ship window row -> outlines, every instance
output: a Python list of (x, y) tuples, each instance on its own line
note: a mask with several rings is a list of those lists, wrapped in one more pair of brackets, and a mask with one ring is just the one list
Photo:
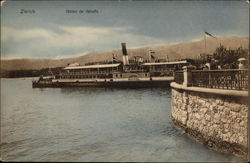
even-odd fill
[[(120, 78), (118, 77), (122, 78), (122, 77), (126, 78), (126, 74), (124, 77), (123, 74), (114, 74), (115, 79), (116, 78)], [(143, 74), (145, 73), (141, 74), (140, 73), (139, 77), (149, 77), (149, 74), (147, 73)]]
[(104, 72), (108, 72), (117, 70), (120, 68), (98, 68), (100, 69), (96, 68), (91, 68), (93, 69), (78, 69), (66, 70), (69, 72), (101, 72), (99, 71)]
[(116, 74), (115, 77), (122, 77), (122, 74)]
[(74, 76), (61, 76), (58, 78), (65, 79), (77, 79), (92, 78), (110, 78), (111, 76), (110, 75), (106, 76), (108, 75), (80, 75), (82, 76), (74, 75), (76, 76), (72, 75)]
[(67, 71), (63, 73), (67, 74), (71, 74), (76, 75), (78, 74), (80, 75), (84, 74), (82, 75), (87, 74), (105, 74), (109, 73), (118, 72), (115, 70), (113, 71), (77, 71), (71, 72)]

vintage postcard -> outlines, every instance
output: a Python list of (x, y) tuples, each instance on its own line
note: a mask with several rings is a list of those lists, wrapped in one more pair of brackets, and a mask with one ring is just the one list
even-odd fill
[(3, 0), (1, 4), (1, 114), (0, 157), (2, 161), (28, 161), (113, 162), (249, 162), (249, 127), (248, 123), (249, 113), (248, 91), (249, 85), (249, 0), (222, 1), (148, 0), (143, 1), (133, 0), (74, 0), (70, 1), (64, 0)]

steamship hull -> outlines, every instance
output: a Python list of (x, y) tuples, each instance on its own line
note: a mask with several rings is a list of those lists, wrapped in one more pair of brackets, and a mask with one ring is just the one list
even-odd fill
[(143, 88), (162, 87), (169, 87), (171, 81), (173, 81), (173, 79), (172, 77), (168, 77), (170, 78), (166, 80), (157, 80), (137, 81), (60, 81), (40, 82), (33, 82), (33, 88), (56, 88), (75, 87), (90, 87), (109, 88)]

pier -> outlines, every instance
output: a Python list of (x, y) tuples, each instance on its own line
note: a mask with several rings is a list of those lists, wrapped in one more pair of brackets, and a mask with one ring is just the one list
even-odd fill
[(178, 128), (185, 131), (185, 133), (198, 142), (203, 144), (210, 148), (223, 152), (232, 154), (246, 158), (249, 157), (248, 154), (248, 69), (222, 70), (196, 70), (191, 66), (185, 66), (182, 71), (176, 71), (174, 77), (175, 77), (174, 82), (171, 83), (172, 93), (172, 109), (171, 114), (174, 125)]

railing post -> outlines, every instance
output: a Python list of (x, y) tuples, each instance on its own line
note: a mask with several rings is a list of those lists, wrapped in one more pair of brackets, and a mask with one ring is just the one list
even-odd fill
[(192, 71), (194, 68), (194, 66), (185, 66), (181, 67), (183, 68), (183, 73), (184, 77), (183, 86), (189, 87), (188, 86), (192, 85)]

